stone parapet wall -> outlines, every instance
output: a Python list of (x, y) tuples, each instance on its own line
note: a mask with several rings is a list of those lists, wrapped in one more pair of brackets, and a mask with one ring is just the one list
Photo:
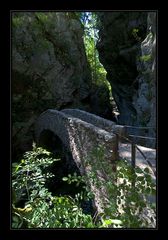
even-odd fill
[(91, 113), (82, 110), (76, 109), (63, 109), (62, 112), (69, 115), (80, 119), (84, 121), (92, 124), (96, 126), (109, 132), (117, 133), (122, 136), (124, 136), (126, 133), (125, 127), (121, 125), (117, 125), (115, 122), (111, 121), (108, 120)]
[[(81, 115), (86, 113), (86, 116), (90, 117), (92, 123), (87, 122), (75, 117), (66, 114), (65, 111), (59, 112), (61, 111), (53, 110), (49, 109), (40, 115), (36, 123), (35, 128), (35, 135), (37, 143), (41, 142), (40, 141), (40, 135), (44, 130), (48, 130), (52, 131), (55, 135), (59, 137), (64, 145), (71, 151), (73, 158), (82, 175), (85, 175), (87, 178), (87, 183), (90, 187), (95, 196), (95, 207), (97, 208), (98, 212), (102, 212), (108, 193), (102, 184), (101, 189), (97, 187), (89, 176), (92, 171), (92, 168), (96, 169), (97, 179), (102, 182), (106, 181), (107, 177), (104, 170), (99, 168), (101, 161), (105, 161), (110, 166), (112, 172), (114, 169), (116, 158), (117, 138), (115, 134), (96, 126), (101, 125), (101, 118), (98, 117), (98, 123), (94, 125), (92, 124), (95, 120), (93, 115), (86, 112), (82, 111)], [(92, 153), (100, 147), (104, 148), (103, 149), (103, 157), (96, 156)], [(106, 123), (102, 121), (102, 125)], [(111, 126), (116, 124), (111, 123)], [(106, 121), (109, 122), (109, 126), (111, 121)]]

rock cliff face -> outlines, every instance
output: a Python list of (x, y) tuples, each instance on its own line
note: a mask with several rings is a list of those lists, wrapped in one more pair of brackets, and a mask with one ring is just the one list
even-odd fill
[[(111, 119), (111, 114), (112, 108), (109, 102), (109, 97), (108, 90), (105, 86), (95, 87), (92, 83), (90, 69), (87, 60), (83, 40), (84, 30), (79, 20), (73, 12), (49, 12), (45, 13), (39, 12), (12, 12), (12, 79), (11, 83), (12, 95), (12, 125), (13, 147), (15, 150), (20, 148), (22, 152), (30, 149), (33, 138), (33, 125), (38, 115), (47, 109), (52, 108), (59, 110), (66, 108), (77, 108), (97, 114), (100, 116)], [(139, 12), (98, 12), (99, 20), (99, 41), (97, 46), (101, 63), (103, 64), (107, 72), (107, 78), (111, 84), (113, 96), (120, 112), (119, 123), (123, 124), (143, 126), (155, 126), (156, 114), (155, 108), (156, 100), (156, 82), (155, 75), (156, 65), (155, 60), (156, 30), (156, 18), (155, 13)], [(152, 135), (156, 134), (153, 130)]]
[(12, 15), (12, 102), (12, 107), (14, 146), (16, 149), (16, 143), (23, 148), (23, 152), (28, 149), (26, 137), (31, 138), (26, 135), (32, 135), (32, 125), (37, 116), (46, 109), (51, 108), (61, 109), (67, 107), (79, 107), (89, 111), (89, 108), (87, 99), (90, 93), (91, 77), (90, 70), (87, 62), (83, 40), (84, 31), (80, 22), (73, 13), (56, 12), (50, 13), (39, 13), (27, 12), (23, 13), (19, 12)]
[[(156, 13), (152, 12), (110, 12), (106, 13), (102, 12), (98, 13), (99, 23), (99, 40), (97, 46), (99, 53), (101, 63), (103, 64), (107, 72), (107, 77), (112, 87), (112, 93), (120, 113), (119, 119), (119, 123), (122, 124), (138, 126), (150, 126), (155, 127), (156, 123), (156, 49)], [(154, 137), (154, 131), (152, 133)]]
[[(14, 19), (15, 28), (13, 26), (13, 55), (12, 68), (14, 73), (14, 86), (18, 87), (15, 82), (20, 80), (20, 84), (27, 84), (27, 91), (35, 81), (39, 88), (38, 90), (41, 95), (40, 98), (46, 100), (52, 99), (55, 103), (56, 106), (60, 106), (72, 103), (76, 104), (87, 97), (89, 93), (90, 75), (89, 69), (86, 58), (82, 36), (83, 36), (83, 30), (80, 22), (71, 15), (59, 12), (61, 13), (17, 13)], [(40, 83), (43, 86), (40, 90)], [(46, 88), (44, 92), (44, 87)], [(18, 77), (19, 74), (20, 79)]]
[[(137, 79), (136, 77), (136, 81), (140, 84), (139, 85), (138, 91), (134, 94), (133, 100), (133, 104), (136, 109), (137, 115), (137, 122), (140, 126), (141, 125), (156, 127), (156, 85), (157, 87), (156, 80), (156, 13), (150, 13), (148, 14), (147, 23), (147, 31), (146, 38), (142, 41), (141, 46), (141, 52), (140, 61), (138, 65), (137, 63), (137, 68), (139, 73)], [(156, 130), (152, 129), (150, 131), (150, 135), (155, 137), (155, 131)]]

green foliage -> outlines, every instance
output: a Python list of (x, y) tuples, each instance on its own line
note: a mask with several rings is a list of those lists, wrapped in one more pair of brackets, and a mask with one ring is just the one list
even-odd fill
[(25, 153), (23, 157), (25, 157), (20, 161), (19, 165), (18, 163), (13, 163), (12, 166), (12, 186), (15, 190), (16, 195), (19, 199), (21, 198), (23, 194), (23, 190), (26, 190), (26, 193), (27, 201), (30, 201), (30, 193), (38, 195), (39, 191), (38, 190), (43, 187), (44, 187), (45, 183), (45, 180), (53, 176), (53, 175), (46, 172), (44, 170), (55, 161), (57, 161), (60, 159), (54, 159), (50, 157), (51, 153), (41, 148), (41, 147), (37, 148), (35, 144), (33, 144), (33, 150)]
[[(89, 225), (90, 227), (99, 228), (119, 227), (121, 226), (121, 220), (117, 219), (116, 220), (114, 216), (110, 216), (113, 218), (108, 218), (110, 217), (106, 214), (103, 214), (101, 218), (97, 219), (98, 218), (98, 214), (95, 218), (93, 222), (93, 219), (90, 219)], [(95, 198), (93, 193), (90, 189), (89, 187), (84, 185), (83, 188), (85, 190), (75, 196), (76, 204), (77, 202), (79, 206), (80, 200), (87, 200)], [(67, 181), (70, 184), (76, 182), (76, 186), (77, 186), (81, 183), (85, 183), (86, 182), (88, 177), (86, 176), (77, 176), (76, 174), (72, 175), (69, 174), (68, 176), (63, 178), (63, 181)], [(95, 173), (96, 172), (93, 172), (88, 175), (90, 179), (97, 187), (101, 187), (101, 182), (99, 182)], [(93, 153), (94, 156), (97, 155), (96, 157), (98, 158), (102, 158), (103, 150), (102, 152), (100, 147), (100, 151), (95, 150)], [(101, 150), (101, 154), (100, 152)], [(111, 201), (112, 203), (112, 200)], [(112, 207), (112, 204), (111, 205)]]
[[(12, 217), (12, 228), (22, 228), (26, 226), (26, 228), (71, 228), (78, 227), (82, 228), (84, 227), (89, 228), (94, 226), (93, 220), (91, 216), (82, 212), (82, 208), (80, 206), (80, 202), (83, 198), (83, 192), (76, 195), (74, 199), (69, 196), (53, 196), (44, 186), (47, 178), (54, 176), (45, 171), (49, 165), (58, 160), (51, 157), (51, 153), (41, 148), (37, 148), (33, 143), (33, 150), (25, 153), (23, 158), (19, 164), (15, 163), (13, 164), (12, 177), (12, 187), (13, 197), (12, 210), (13, 208)], [(21, 200), (25, 194), (26, 189), (26, 206), (23, 208), (18, 208), (14, 205)], [(71, 181), (68, 183), (77, 182), (77, 185), (83, 180), (75, 174), (73, 177), (70, 174)], [(64, 177), (64, 182), (66, 179)]]
[(81, 184), (79, 183), (84, 183), (84, 177), (80, 176), (78, 176), (75, 172), (73, 175), (69, 174), (68, 175), (67, 177), (63, 177), (62, 181), (63, 179), (63, 181), (67, 181), (69, 185), (70, 184), (76, 182), (76, 186), (79, 186)]
[[(117, 205), (121, 208), (118, 215), (122, 221), (125, 226), (129, 228), (150, 227), (151, 223), (155, 222), (155, 205), (153, 206), (148, 199), (151, 196), (156, 196), (156, 186), (152, 179), (149, 168), (142, 169), (137, 166), (134, 170), (129, 164), (126, 160), (122, 160), (118, 163), (117, 172), (117, 180), (118, 178), (117, 187), (118, 192), (117, 197)], [(152, 214), (150, 218), (148, 214)]]
[(48, 12), (47, 14), (42, 12), (35, 12), (35, 16), (37, 16), (40, 21), (44, 23), (46, 23), (47, 20), (48, 22)]
[[(94, 218), (89, 214), (84, 214), (81, 205), (81, 201), (86, 200), (93, 199), (94, 196), (89, 186), (81, 185), (81, 192), (75, 195), (75, 197), (67, 196), (52, 196), (52, 195), (45, 186), (46, 179), (52, 176), (47, 169), (48, 166), (59, 159), (53, 159), (51, 153), (44, 149), (38, 148), (33, 143), (33, 150), (25, 153), (23, 159), (18, 163), (13, 163), (12, 176), (12, 228), (134, 228), (149, 227), (150, 223), (155, 220), (152, 215), (148, 217), (151, 219), (146, 219), (145, 211), (150, 212), (151, 210), (155, 213), (155, 205), (151, 205), (148, 199), (149, 196), (156, 195), (156, 187), (151, 177), (148, 167), (143, 170), (138, 167), (134, 169), (125, 160), (120, 160), (117, 165), (117, 171), (114, 173), (109, 165), (104, 159), (104, 148), (100, 146), (91, 152), (90, 158), (86, 159), (85, 164), (88, 165), (92, 162), (92, 168), (88, 175), (78, 176), (76, 173), (63, 177), (63, 180), (69, 184), (76, 184), (77, 187), (82, 183), (88, 182), (88, 178), (96, 187), (100, 188), (105, 187), (108, 191), (106, 202), (104, 202), (105, 209), (103, 214), (97, 214), (96, 212)], [(17, 202), (24, 198), (25, 200), (25, 208), (20, 208), (16, 207)], [(105, 176), (104, 181), (97, 176), (101, 170)]]
[[(78, 205), (75, 198), (75, 200), (67, 196), (65, 197), (59, 197), (55, 196), (55, 197), (50, 196), (48, 192), (46, 190), (46, 195), (43, 195), (43, 198), (41, 198), (36, 201), (34, 201), (34, 207), (31, 216), (30, 221), (31, 219), (31, 225), (29, 225), (29, 227), (42, 228), (72, 228), (77, 227), (75, 228), (84, 227), (91, 227), (92, 225), (92, 219), (90, 215), (87, 215), (83, 214), (82, 210)], [(45, 200), (46, 198), (47, 202)]]
[(15, 27), (20, 27), (22, 24), (22, 18), (21, 18), (17, 16), (13, 16), (12, 19), (12, 26)]
[(139, 30), (140, 29), (135, 28), (132, 30), (132, 34), (133, 36), (136, 40), (136, 41), (140, 42), (141, 41), (141, 37), (138, 36)]
[(97, 34), (97, 30), (95, 25), (96, 18), (95, 20), (92, 16), (91, 21), (87, 23), (85, 29), (85, 33), (84, 40), (86, 52), (87, 58), (91, 69), (92, 75), (92, 79), (93, 83), (100, 84), (101, 82), (101, 84), (106, 81), (106, 72), (99, 60), (98, 52), (96, 48)]
[(111, 96), (111, 87), (109, 83), (106, 78), (106, 71), (103, 66), (100, 62), (99, 60), (99, 56), (98, 52), (96, 48), (96, 44), (98, 39), (97, 17), (96, 13), (92, 12), (87, 12), (82, 14), (81, 16), (81, 20), (84, 26), (84, 31), (85, 33), (84, 38), (84, 42), (85, 46), (86, 54), (90, 67), (92, 75), (92, 82), (97, 85), (106, 85), (108, 88)]
[(107, 219), (103, 220), (102, 218), (102, 223), (101, 227), (104, 228), (102, 227), (108, 228), (109, 226), (113, 226), (115, 228), (120, 228), (122, 224), (122, 221), (121, 220), (113, 219)]
[(140, 60), (144, 62), (146, 62), (150, 61), (152, 56), (150, 55), (152, 54), (146, 54), (148, 55), (144, 55), (140, 57)]
[[(121, 160), (117, 162), (116, 172), (113, 172), (111, 167), (104, 159), (104, 148), (101, 146), (93, 150), (89, 161), (92, 167), (92, 171), (89, 176), (97, 187), (100, 188), (103, 186), (108, 191), (108, 197), (106, 196), (105, 208), (103, 217), (110, 219), (116, 219), (122, 222), (119, 227), (128, 228), (135, 228), (150, 227), (153, 222), (155, 222), (155, 210), (156, 206), (150, 203), (149, 198), (151, 196), (156, 196), (156, 186), (151, 177), (150, 172), (148, 168), (142, 169), (137, 166), (134, 170), (132, 167), (126, 160)], [(98, 171), (102, 172), (104, 176), (104, 181), (98, 177)], [(150, 217), (145, 212), (149, 212)], [(110, 225), (111, 227), (115, 227), (114, 225)]]

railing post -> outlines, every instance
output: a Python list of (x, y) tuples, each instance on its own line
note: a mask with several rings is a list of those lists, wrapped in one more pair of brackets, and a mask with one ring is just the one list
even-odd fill
[(135, 168), (136, 164), (136, 148), (134, 143), (132, 143), (131, 146), (131, 163), (133, 168)]
[(132, 186), (134, 189), (135, 185), (135, 181), (134, 177), (136, 162), (136, 147), (134, 143), (132, 141), (131, 148), (131, 160), (133, 175)]

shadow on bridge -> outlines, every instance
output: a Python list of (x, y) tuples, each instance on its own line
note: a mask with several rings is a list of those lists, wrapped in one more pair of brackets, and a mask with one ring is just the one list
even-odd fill
[[(79, 169), (76, 164), (70, 151), (63, 143), (59, 137), (50, 130), (48, 130), (44, 129), (41, 133), (39, 139), (38, 146), (42, 147), (46, 149), (52, 153), (52, 157), (61, 160), (55, 162), (50, 166), (47, 169), (47, 171), (55, 175), (53, 177), (48, 179), (45, 186), (47, 187), (50, 192), (54, 195), (60, 196), (69, 195), (73, 197), (78, 193), (80, 193), (83, 188), (84, 184), (80, 183), (78, 187), (75, 183), (68, 184), (67, 181), (64, 181), (61, 179), (69, 174), (73, 175), (76, 172), (77, 176), (81, 176)], [(81, 208), (82, 206), (84, 212), (87, 213), (94, 214), (94, 212), (91, 201), (81, 201)]]

